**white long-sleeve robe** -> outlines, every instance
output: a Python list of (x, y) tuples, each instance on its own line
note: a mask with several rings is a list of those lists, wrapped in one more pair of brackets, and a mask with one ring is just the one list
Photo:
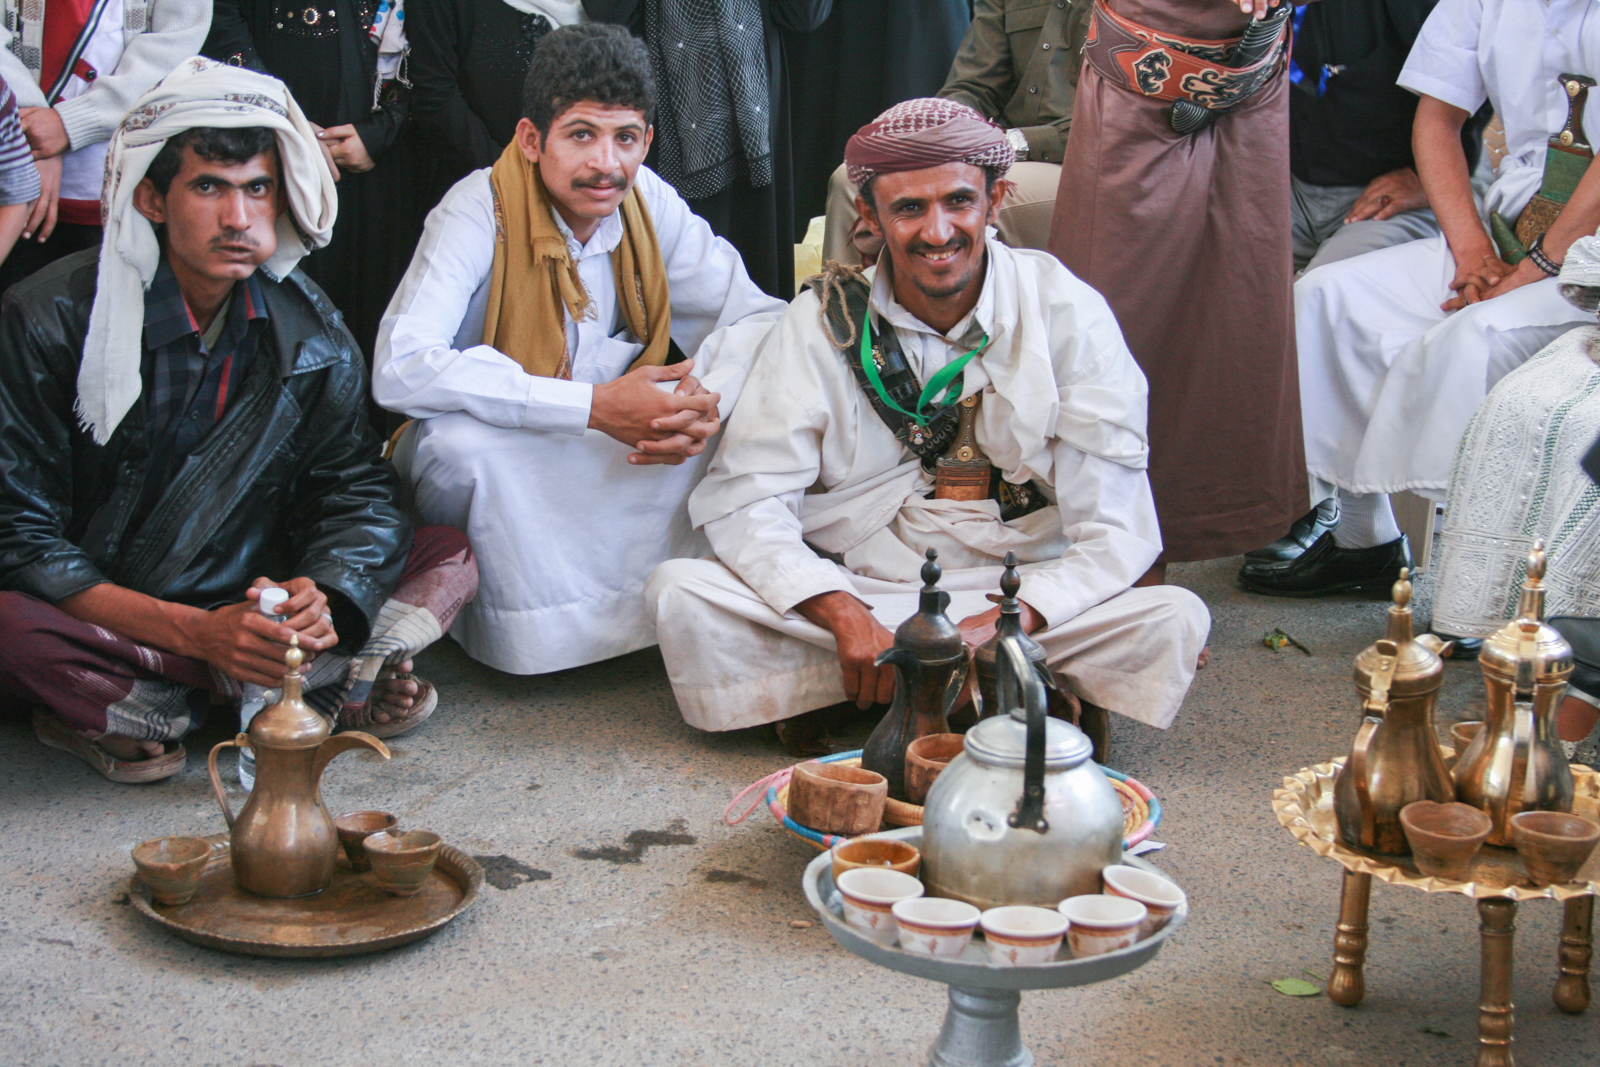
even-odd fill
[(1047, 254), (1006, 248), (991, 238), (986, 281), (972, 314), (941, 336), (895, 302), (884, 266), (874, 278), (873, 308), (897, 333), (911, 366), (923, 380), (988, 337), (988, 346), (963, 372), (963, 396), (983, 392), (976, 433), (981, 448), (1012, 482), (1034, 481), (1055, 503), (1022, 518), (1002, 524), (996, 503), (927, 499), (933, 483), (913, 453), (882, 423), (820, 326), (818, 297), (803, 293), (763, 344), (712, 468), (689, 502), (691, 519), (704, 527), (720, 562), (682, 559), (663, 564), (647, 586), (670, 679), (687, 721), (703, 729), (728, 729), (781, 719), (844, 699), (832, 636), (792, 610), (801, 600), (832, 591), (849, 591), (866, 601), (890, 629), (914, 611), (924, 549), (938, 547), (955, 620), (987, 609), (1008, 550), (1024, 562), (1021, 597), (1048, 620), (1039, 638), (1057, 671), (1089, 701), (1158, 726), (1168, 726), (1186, 692), (1210, 619), (1194, 594), (1172, 587), (1129, 590), (1161, 552), (1160, 534), (1146, 473), (1145, 383), (1104, 300)]
[[(711, 450), (680, 466), (628, 464), (628, 447), (587, 426), (593, 387), (625, 373), (642, 348), (620, 319), (610, 254), (623, 236), (620, 215), (612, 214), (582, 246), (557, 215), (592, 305), (584, 321), (565, 320), (572, 381), (530, 375), (505, 354), (480, 342), (497, 226), (488, 169), (461, 180), (431, 214), (417, 251), (380, 327), (373, 382), (377, 402), (419, 420), (395, 457), (414, 488), (416, 508), (425, 522), (454, 526), (467, 532), (480, 566), (480, 590), (450, 630), (471, 656), (499, 669), (518, 674), (543, 673), (594, 662), (653, 644), (656, 638), (640, 594), (646, 577), (661, 560), (704, 552), (706, 543), (686, 519), (685, 501), (705, 469)], [(738, 254), (653, 173), (641, 167), (636, 184), (653, 218), (668, 276), (674, 341), (696, 361), (693, 374), (720, 396), (725, 418), (739, 396), (750, 357), (785, 307), (750, 282)]]
[[(1472, 414), (1495, 382), (1560, 335), (1588, 320), (1558, 295), (1556, 280), (1548, 278), (1448, 314), (1440, 309), (1456, 272), (1454, 258), (1443, 235), (1413, 241), (1311, 270), (1294, 285), (1306, 466), (1313, 480), (1312, 503), (1326, 495), (1328, 483), (1354, 493), (1393, 493), (1404, 489), (1442, 500), (1458, 443)], [(1548, 138), (1566, 121), (1566, 96), (1557, 77), (1566, 72), (1600, 77), (1600, 5), (1591, 0), (1439, 0), (1410, 54), (1398, 84), (1470, 112), (1491, 100), (1506, 129), (1507, 153), (1483, 202), (1484, 219), (1493, 211), (1512, 223), (1540, 186)]]

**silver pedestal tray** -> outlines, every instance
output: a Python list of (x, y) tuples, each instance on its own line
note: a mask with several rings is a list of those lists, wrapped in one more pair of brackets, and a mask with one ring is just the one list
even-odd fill
[[(1188, 917), (1187, 901), (1162, 930), (1124, 950), (1075, 960), (1064, 945), (1063, 958), (1038, 966), (998, 967), (989, 964), (986, 944), (976, 938), (959, 958), (939, 959), (914, 955), (895, 947), (876, 944), (845, 923), (831, 868), (831, 852), (823, 852), (807, 866), (803, 876), (804, 895), (833, 938), (847, 950), (879, 966), (948, 985), (949, 1004), (940, 1033), (930, 1052), (930, 1067), (1031, 1067), (1035, 1058), (1022, 1042), (1018, 1017), (1021, 990), (1055, 988), (1091, 984), (1123, 975), (1147, 963)], [(923, 828), (917, 825), (872, 836), (902, 840), (920, 848)], [(1165, 876), (1157, 867), (1135, 856), (1124, 855), (1122, 862)]]

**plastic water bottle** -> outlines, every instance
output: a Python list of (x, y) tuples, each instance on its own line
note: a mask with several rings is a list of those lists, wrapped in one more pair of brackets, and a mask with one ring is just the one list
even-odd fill
[[(257, 713), (264, 709), (270, 697), (278, 691), (247, 683), (242, 694), (240, 709), (240, 732), (247, 732), (251, 722)], [(285, 621), (285, 616), (279, 612), (280, 607), (291, 596), (288, 591), (279, 587), (269, 587), (261, 590), (258, 606), (259, 613), (280, 624)], [(238, 763), (238, 778), (241, 786), (247, 791), (253, 790), (255, 778), (255, 757), (252, 749), (240, 748)]]

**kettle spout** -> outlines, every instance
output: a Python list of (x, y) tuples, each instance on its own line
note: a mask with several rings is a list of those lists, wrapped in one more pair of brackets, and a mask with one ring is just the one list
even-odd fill
[(915, 653), (910, 649), (902, 647), (891, 647), (879, 653), (874, 662), (875, 666), (882, 666), (886, 664), (908, 668), (915, 667), (919, 662)]
[(319, 783), (324, 770), (330, 761), (340, 754), (353, 748), (362, 747), (368, 748), (382, 756), (385, 761), (392, 758), (390, 751), (382, 741), (371, 735), (360, 731), (347, 731), (328, 738), (319, 746), (313, 769), (312, 781)]

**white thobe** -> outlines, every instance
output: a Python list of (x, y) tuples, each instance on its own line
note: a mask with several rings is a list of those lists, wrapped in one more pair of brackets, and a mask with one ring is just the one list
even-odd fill
[[(415, 507), (424, 523), (452, 525), (468, 534), (481, 572), (478, 596), (461, 611), (450, 632), (474, 659), (515, 674), (546, 673), (608, 658), (654, 644), (654, 631), (640, 598), (646, 576), (664, 559), (705, 552), (705, 541), (688, 523), (684, 502), (704, 471), (711, 450), (679, 466), (628, 464), (630, 448), (587, 426), (593, 387), (624, 374), (643, 349), (619, 318), (611, 254), (624, 235), (620, 214), (612, 214), (582, 246), (556, 216), (592, 305), (583, 321), (564, 316), (572, 381), (533, 376), (502, 352), (480, 342), (494, 254), (496, 220), (489, 169), (459, 181), (430, 215), (418, 248), (380, 327), (372, 382), (378, 403), (417, 419), (395, 458), (414, 490)], [(752, 284), (737, 253), (652, 172), (641, 167), (636, 184), (652, 216), (668, 276), (674, 341), (695, 360), (694, 375), (720, 397), (724, 418), (740, 393), (750, 356), (786, 306)]]
[(981, 449), (1012, 483), (1034, 482), (1053, 503), (1012, 522), (1001, 522), (996, 502), (927, 499), (933, 484), (917, 457), (886, 428), (820, 326), (818, 297), (804, 292), (765, 341), (712, 468), (689, 502), (692, 520), (705, 528), (718, 560), (674, 560), (657, 569), (646, 589), (675, 696), (689, 724), (719, 731), (782, 719), (843, 700), (842, 678), (831, 634), (800, 616), (794, 605), (825, 592), (856, 594), (891, 629), (915, 611), (924, 549), (937, 547), (954, 619), (986, 611), (1008, 550), (1024, 562), (1020, 597), (1044, 616), (1047, 627), (1035, 636), (1068, 686), (1090, 702), (1164, 728), (1171, 722), (1187, 690), (1210, 623), (1200, 599), (1178, 587), (1129, 588), (1160, 555), (1160, 534), (1147, 477), (1146, 384), (1105, 301), (1047, 254), (1007, 248), (990, 238), (986, 279), (972, 314), (943, 335), (920, 322), (894, 300), (886, 263), (875, 273), (872, 303), (881, 328), (894, 328), (912, 368), (924, 381), (950, 361), (988, 341), (964, 372), (962, 396), (983, 393), (976, 430)]
[[(1411, 491), (1442, 500), (1458, 443), (1475, 409), (1496, 381), (1585, 318), (1559, 295), (1555, 279), (1546, 279), (1449, 314), (1438, 307), (1449, 298), (1456, 265), (1443, 235), (1402, 244), (1309, 271), (1294, 286), (1307, 469), (1312, 479), (1356, 493)], [(1600, 4), (1593, 0), (1440, 0), (1423, 27), (1398, 83), (1472, 113), (1488, 98), (1505, 126), (1507, 152), (1482, 203), (1485, 222), (1492, 211), (1512, 223), (1541, 184), (1547, 141), (1564, 123), (1568, 106), (1558, 75), (1575, 72), (1600, 78)]]

